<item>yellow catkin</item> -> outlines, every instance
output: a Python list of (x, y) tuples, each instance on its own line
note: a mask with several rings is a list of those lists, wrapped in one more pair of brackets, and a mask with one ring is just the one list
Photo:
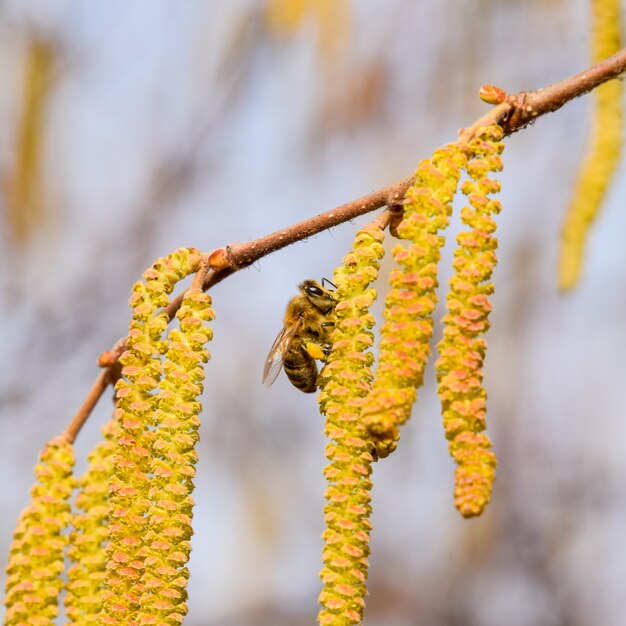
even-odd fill
[(63, 585), (64, 557), (63, 552), (67, 542), (65, 531), (70, 523), (71, 513), (70, 499), (74, 486), (73, 470), (74, 456), (72, 445), (63, 437), (57, 437), (47, 444), (35, 469), (36, 483), (31, 492), (31, 501), (19, 518), (10, 549), (6, 585), (4, 626), (52, 626), (58, 613), (58, 599)]
[(437, 302), (436, 289), (438, 285), (437, 269), (444, 238), (440, 233), (447, 227), (452, 210), (452, 203), (466, 156), (457, 145), (447, 145), (435, 151), (431, 158), (420, 162), (415, 175), (415, 181), (406, 194), (404, 204), (404, 217), (397, 229), (399, 237), (411, 242), (405, 245), (398, 244), (392, 252), (398, 267), (390, 273), (390, 290), (386, 296), (384, 312), (385, 322), (381, 330), (380, 357), (372, 391), (363, 410), (366, 425), (376, 442), (375, 454), (379, 457), (386, 456), (395, 449), (398, 436), (398, 427), (408, 420), (419, 387), (423, 384), (424, 370), (430, 351), (429, 343), (433, 330), (433, 312)]
[(56, 56), (56, 52), (51, 42), (33, 36), (29, 42), (25, 66), (24, 91), (21, 114), (18, 129), (14, 164), (6, 185), (7, 195), (6, 209), (10, 234), (18, 242), (24, 242), (41, 221), (43, 210), (43, 194), (42, 165), (44, 154), (44, 144), (45, 118), (50, 98)]
[(113, 472), (110, 483), (111, 497), (108, 555), (106, 568), (103, 610), (99, 617), (99, 623), (108, 626), (119, 624), (130, 626), (138, 624), (140, 604), (145, 588), (140, 582), (145, 572), (147, 555), (146, 536), (149, 526), (152, 445), (154, 440), (154, 424), (159, 401), (156, 391), (162, 375), (162, 357), (168, 349), (168, 342), (162, 339), (168, 320), (162, 309), (169, 301), (168, 295), (178, 281), (198, 269), (201, 257), (196, 249), (182, 248), (167, 257), (158, 260), (144, 275), (144, 280), (135, 284), (130, 301), (133, 312), (127, 343), (127, 349), (120, 359), (123, 377), (116, 385), (117, 397), (115, 415), (121, 427), (117, 437)]
[(102, 431), (104, 439), (90, 452), (88, 469), (78, 481), (79, 490), (75, 500), (76, 510), (72, 518), (73, 529), (67, 554), (70, 563), (65, 601), (66, 613), (69, 625), (86, 626), (95, 626), (103, 603), (103, 598), (109, 514), (109, 479), (113, 470), (113, 455), (115, 451), (115, 439), (121, 427), (115, 418), (105, 425)]
[(267, 0), (266, 21), (270, 29), (276, 32), (283, 32), (290, 33), (296, 31), (308, 17), (315, 18), (319, 34), (319, 50), (327, 58), (334, 58), (338, 53), (348, 34), (350, 18), (350, 5), (349, 0)]
[[(562, 230), (559, 263), (559, 283), (562, 290), (570, 290), (576, 286), (581, 276), (586, 244), (591, 224), (596, 218), (620, 160), (623, 140), (623, 104), (624, 86), (622, 80), (615, 79), (601, 85), (593, 91), (594, 108), (589, 146), (578, 176)], [(622, 24), (621, 16), (622, 4), (619, 0), (591, 0), (592, 24), (591, 36), (592, 62), (596, 63), (619, 51), (624, 46), (621, 40)]]
[(501, 204), (488, 196), (501, 190), (499, 182), (489, 177), (489, 173), (503, 169), (499, 154), (503, 151), (502, 129), (498, 126), (480, 128), (468, 149), (470, 159), (467, 165), (467, 171), (470, 177), (462, 186), (463, 193), (468, 196), (469, 205), (461, 210), (461, 219), (470, 229), (459, 234), (457, 238), (458, 246), (454, 254), (454, 273), (447, 298), (448, 314), (443, 318), (444, 328), (443, 337), (438, 347), (440, 357), (436, 364), (445, 433), (449, 441), (450, 452), (457, 464), (455, 479), (455, 505), (464, 517), (479, 515), (488, 503), (495, 474), (496, 461), (489, 438), (482, 432), (485, 428), (486, 393), (482, 385), (482, 368), (487, 346), (483, 337), (489, 326), (488, 316), (492, 306), (489, 297), (493, 292), (493, 285), (490, 281), (496, 258), (497, 241), (495, 237), (496, 223), (491, 215), (499, 213)]
[(268, 24), (273, 30), (285, 32), (292, 32), (299, 28), (301, 22), (307, 11), (308, 0), (268, 0), (267, 5), (266, 19)]
[(382, 245), (383, 231), (376, 221), (358, 231), (352, 251), (345, 257), (343, 266), (336, 270), (333, 279), (337, 287), (336, 325), (332, 335), (333, 349), (320, 375), (322, 392), (319, 397), (321, 411), (326, 417), (325, 432), (331, 441), (325, 450), (329, 462), (324, 471), (328, 484), (326, 494), (323, 566), (320, 576), (324, 585), (318, 600), (322, 606), (318, 618), (321, 626), (359, 624), (363, 615), (369, 552), (371, 483), (371, 444), (360, 416), (360, 408), (371, 387), (373, 355), (368, 349), (372, 346), (374, 317), (368, 312), (377, 295), (370, 285), (377, 277), (379, 262), (384, 253)]
[(189, 572), (186, 566), (190, 555), (192, 530), (193, 480), (197, 458), (195, 446), (198, 440), (199, 417), (201, 410), (199, 397), (203, 390), (204, 366), (210, 356), (204, 346), (212, 337), (211, 329), (205, 325), (214, 318), (210, 297), (198, 288), (188, 290), (177, 314), (181, 329), (173, 329), (168, 336), (168, 348), (163, 365), (163, 374), (158, 393), (158, 408), (155, 414), (151, 461), (152, 480), (148, 495), (151, 504), (147, 513), (148, 527), (145, 537), (146, 552), (145, 571), (139, 582), (143, 592), (140, 602), (139, 624), (180, 625), (187, 612), (187, 584)]

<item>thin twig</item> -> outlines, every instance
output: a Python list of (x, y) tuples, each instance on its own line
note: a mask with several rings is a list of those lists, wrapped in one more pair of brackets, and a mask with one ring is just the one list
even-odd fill
[(390, 224), (394, 214), (394, 212), (392, 209), (388, 208), (380, 215), (371, 222), (375, 224), (382, 230), (385, 230)]
[(119, 358), (126, 348), (126, 336), (116, 342), (116, 344), (108, 351), (104, 352), (99, 356), (98, 363), (103, 369), (92, 386), (81, 406), (64, 431), (62, 435), (68, 442), (73, 443), (82, 427), (108, 386), (114, 385), (121, 376), (121, 365)]
[[(205, 291), (241, 269), (276, 251), (328, 229), (385, 206), (391, 208), (384, 220), (391, 220), (393, 226), (406, 192), (414, 180), (412, 175), (402, 180), (316, 216), (249, 242), (232, 244), (203, 255), (209, 268), (202, 284)], [(459, 131), (458, 144), (464, 144), (470, 141), (480, 127), (498, 123), (503, 127), (505, 135), (509, 135), (533, 123), (538, 117), (557, 110), (573, 99), (587, 93), (606, 81), (616, 78), (626, 71), (626, 48), (586, 70), (547, 87), (534, 91), (525, 91), (507, 96), (505, 101), (493, 107), (471, 125)], [(125, 340), (121, 340), (107, 355), (114, 355), (114, 363), (102, 362), (106, 370), (100, 374), (80, 409), (64, 433), (72, 442), (76, 435), (108, 385), (120, 376), (111, 374), (123, 349)], [(164, 309), (170, 320), (180, 307), (184, 294), (180, 294)]]
[(69, 443), (73, 443), (80, 430), (97, 404), (100, 398), (104, 393), (109, 384), (109, 368), (101, 371), (89, 392), (85, 400), (79, 410), (64, 431), (62, 435)]

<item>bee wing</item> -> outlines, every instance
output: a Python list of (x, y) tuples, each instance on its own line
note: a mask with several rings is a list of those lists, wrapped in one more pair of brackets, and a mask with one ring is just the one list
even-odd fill
[(268, 387), (272, 385), (278, 376), (282, 368), (284, 356), (293, 338), (297, 333), (300, 327), (300, 322), (282, 328), (278, 334), (269, 352), (265, 363), (262, 380), (264, 385)]

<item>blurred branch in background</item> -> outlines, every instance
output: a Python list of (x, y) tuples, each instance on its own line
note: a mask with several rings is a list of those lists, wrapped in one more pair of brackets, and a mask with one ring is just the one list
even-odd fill
[[(132, 250), (135, 262), (139, 268), (150, 254), (149, 248), (160, 227), (159, 221), (177, 208), (201, 176), (205, 183), (220, 167), (220, 155), (214, 146), (220, 145), (216, 138), (241, 105), (245, 90), (253, 69), (254, 50), (259, 45), (261, 34), (253, 9), (241, 9), (229, 30), (219, 56), (214, 62), (213, 75), (202, 76), (198, 81), (203, 96), (194, 115), (188, 119), (180, 133), (181, 140), (177, 146), (158, 149), (152, 162), (149, 181), (145, 188), (145, 197), (141, 199), (133, 213), (128, 233), (137, 244)], [(108, 241), (102, 241), (103, 250), (108, 246)], [(220, 86), (219, 92), (214, 90), (215, 83)]]

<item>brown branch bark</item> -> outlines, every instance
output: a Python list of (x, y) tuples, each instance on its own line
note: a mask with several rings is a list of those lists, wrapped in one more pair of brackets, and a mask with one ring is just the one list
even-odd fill
[(512, 107), (511, 114), (503, 125), (506, 134), (511, 134), (525, 127), (531, 123), (538, 117), (557, 110), (573, 99), (585, 94), (607, 81), (619, 77), (626, 71), (626, 47), (617, 53), (597, 64), (562, 81), (532, 92), (522, 92), (514, 96), (509, 96), (507, 101)]
[[(237, 271), (276, 251), (362, 215), (386, 206), (396, 212), (413, 180), (413, 175), (402, 180), (330, 210), (255, 240), (243, 243), (233, 243), (223, 248), (219, 248), (206, 255), (206, 264), (210, 267), (202, 284), (205, 291)], [(557, 110), (573, 99), (587, 93), (606, 81), (616, 78), (626, 71), (626, 48), (584, 71), (544, 88), (533, 91), (525, 91), (507, 96), (504, 102), (497, 105), (468, 127), (459, 131), (458, 143), (468, 143), (480, 127), (497, 123), (502, 126), (507, 136), (534, 122), (538, 117)], [(107, 386), (115, 377), (103, 373), (98, 379), (67, 430), (73, 440)], [(171, 320), (182, 303), (183, 294), (179, 294), (165, 309)], [(108, 370), (113, 369), (121, 352), (122, 340), (108, 354), (115, 354), (115, 363), (101, 363)]]

